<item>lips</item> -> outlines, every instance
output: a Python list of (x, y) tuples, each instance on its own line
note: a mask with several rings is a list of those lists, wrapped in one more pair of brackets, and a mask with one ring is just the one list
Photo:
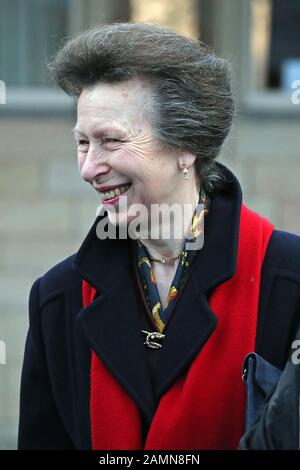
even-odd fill
[(100, 187), (96, 187), (94, 188), (98, 190), (97, 191), (104, 193), (104, 192), (108, 192), (112, 190), (116, 189), (129, 184), (131, 185), (131, 183), (129, 182), (124, 182), (126, 183), (117, 184), (119, 185), (109, 186)]
[(101, 191), (98, 188), (97, 191), (101, 193), (100, 194), (102, 201), (109, 201), (120, 196), (128, 191), (132, 184), (133, 183), (129, 183), (125, 184), (116, 186), (112, 186), (109, 188), (115, 188), (108, 191), (103, 191), (103, 187)]

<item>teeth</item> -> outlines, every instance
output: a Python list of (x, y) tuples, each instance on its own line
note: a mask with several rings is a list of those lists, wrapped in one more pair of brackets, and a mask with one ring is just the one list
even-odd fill
[(99, 193), (101, 194), (101, 199), (103, 200), (110, 199), (123, 193), (127, 191), (131, 185), (131, 183), (119, 187), (114, 190), (112, 190), (108, 192), (102, 193), (104, 192)]
[(127, 191), (129, 189), (130, 185), (131, 184), (126, 184), (128, 185), (122, 186), (120, 188), (120, 192), (123, 193)]

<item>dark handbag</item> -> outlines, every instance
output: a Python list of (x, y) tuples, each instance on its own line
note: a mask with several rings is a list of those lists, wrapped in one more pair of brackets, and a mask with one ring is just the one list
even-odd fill
[(241, 438), (239, 445), (239, 450), (300, 450), (300, 365), (289, 358), (275, 388), (267, 397), (257, 419), (252, 426)]
[(245, 432), (250, 428), (257, 418), (267, 397), (271, 394), (276, 386), (281, 375), (282, 371), (264, 359), (255, 352), (251, 352), (246, 357), (243, 364), (243, 371), (242, 378), (246, 385), (246, 405), (245, 428)]

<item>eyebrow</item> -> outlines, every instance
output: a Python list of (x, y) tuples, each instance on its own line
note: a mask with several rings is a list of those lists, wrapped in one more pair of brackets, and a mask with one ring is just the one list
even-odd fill
[[(93, 133), (94, 137), (100, 137), (110, 132), (115, 132), (113, 131), (119, 132), (124, 134), (125, 130), (118, 127), (115, 127), (110, 126), (106, 127), (103, 127), (99, 129)], [(80, 129), (76, 126), (70, 130), (74, 137), (79, 136), (87, 137), (86, 134), (79, 130)]]

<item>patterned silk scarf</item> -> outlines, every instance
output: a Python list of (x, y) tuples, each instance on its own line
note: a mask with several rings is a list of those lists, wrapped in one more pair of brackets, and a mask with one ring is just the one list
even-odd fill
[[(185, 239), (184, 249), (181, 251), (179, 261), (175, 275), (171, 284), (167, 298), (166, 304), (163, 306), (161, 301), (153, 271), (151, 266), (149, 253), (145, 245), (137, 238), (136, 245), (136, 259), (138, 267), (138, 271), (143, 288), (146, 300), (151, 311), (158, 331), (162, 334), (172, 311), (177, 297), (185, 280), (193, 260), (197, 253), (198, 249), (190, 249), (192, 243), (196, 244), (196, 240), (201, 234), (203, 237), (203, 218), (208, 212), (209, 199), (202, 189), (199, 194), (199, 198), (198, 205), (194, 212), (191, 225), (191, 232), (195, 237)], [(189, 242), (189, 249), (186, 248)]]

